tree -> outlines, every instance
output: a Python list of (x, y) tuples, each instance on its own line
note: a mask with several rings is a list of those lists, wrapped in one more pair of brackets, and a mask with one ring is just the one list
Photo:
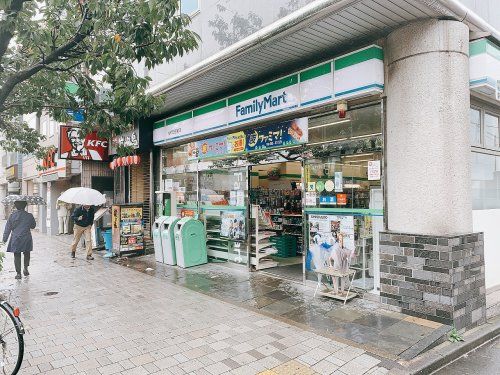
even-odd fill
[(101, 136), (108, 137), (121, 132), (140, 119), (150, 115), (166, 98), (150, 96), (146, 91), (150, 78), (138, 75), (137, 70), (139, 66), (150, 69), (177, 56), (181, 56), (197, 47), (199, 37), (187, 28), (190, 21), (189, 17), (180, 13), (178, 0), (0, 0), (0, 131), (4, 138), (2, 146), (7, 150), (30, 153), (40, 150), (40, 135), (19, 119), (24, 114), (47, 111), (58, 121), (68, 121), (71, 117), (67, 111), (83, 111), (84, 117), (81, 127), (84, 134), (96, 129)]

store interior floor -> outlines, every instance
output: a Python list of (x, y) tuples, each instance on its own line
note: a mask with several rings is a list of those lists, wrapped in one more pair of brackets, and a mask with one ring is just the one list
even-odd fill
[(303, 327), (345, 343), (359, 347), (383, 358), (392, 359), (410, 359), (424, 351), (447, 334), (452, 327), (387, 310), (384, 305), (367, 299), (356, 298), (344, 305), (340, 302), (321, 297), (313, 297), (314, 289), (303, 283), (284, 278), (280, 278), (265, 271), (250, 272), (243, 266), (230, 263), (211, 263), (201, 266), (184, 269), (155, 262), (154, 254), (144, 256), (115, 258), (111, 261), (172, 283), (236, 305), (250, 309), (283, 321)]
[(293, 257), (285, 258), (271, 257), (278, 262), (278, 266), (261, 271), (263, 272), (289, 280), (297, 282), (303, 282), (303, 259), (301, 255)]

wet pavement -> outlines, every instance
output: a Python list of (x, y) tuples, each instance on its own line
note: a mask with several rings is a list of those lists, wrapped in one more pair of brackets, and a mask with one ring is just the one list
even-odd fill
[(497, 337), (497, 339), (485, 344), (484, 345), (453, 362), (435, 373), (437, 375), (459, 374), (464, 375), (493, 375), (500, 374), (500, 337)]
[(277, 278), (263, 272), (249, 272), (242, 266), (226, 263), (212, 263), (187, 269), (156, 263), (153, 254), (144, 256), (124, 258), (112, 258), (114, 262), (197, 292), (222, 300), (313, 331), (350, 345), (356, 345), (370, 352), (391, 360), (401, 359), (410, 360), (434, 344), (450, 330), (449, 326), (387, 310), (379, 303), (360, 298), (352, 300), (346, 304), (323, 297), (313, 297), (314, 289), (301, 283)]
[(200, 293), (199, 290), (215, 288), (221, 282), (235, 282), (236, 288), (226, 285), (220, 292), (235, 299), (241, 292), (254, 293), (252, 300), (264, 293), (270, 300), (283, 301), (299, 294), (285, 288), (276, 279), (250, 287), (244, 275), (232, 276), (214, 270), (206, 269), (211, 278), (205, 279), (195, 272), (188, 272), (172, 269), (168, 276), (170, 281), (185, 283), (189, 288), (155, 277), (121, 266), (97, 256), (94, 261), (85, 261), (85, 251), (78, 249), (76, 259), (70, 259), (67, 243), (34, 232), (34, 250), (31, 257), (30, 276), (14, 281), (13, 254), (7, 254), (0, 278), (0, 293), (14, 305), (21, 307), (21, 317), (26, 328), (24, 361), (20, 374), (27, 375), (36, 374), (59, 375), (69, 374), (90, 375), (196, 374), (201, 375), (235, 374), (297, 375), (312, 374), (354, 375), (358, 374), (385, 375), (396, 363), (368, 352), (357, 346), (352, 346), (279, 319)]

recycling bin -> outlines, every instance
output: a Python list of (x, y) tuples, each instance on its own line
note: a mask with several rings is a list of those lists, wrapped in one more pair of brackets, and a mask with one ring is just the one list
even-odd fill
[(203, 223), (190, 217), (186, 217), (179, 220), (175, 225), (175, 246), (177, 262), (177, 265), (183, 268), (191, 267), (207, 263), (208, 261), (207, 254), (205, 229)]
[(170, 265), (176, 265), (177, 263), (176, 259), (175, 242), (175, 238), (174, 234), (175, 226), (180, 219), (174, 216), (169, 216), (160, 224), (161, 232), (161, 240), (163, 252), (163, 263)]
[(162, 223), (169, 218), (165, 216), (161, 216), (157, 218), (153, 224), (152, 232), (155, 255), (155, 261), (163, 263), (164, 259), (163, 252), (161, 237), (161, 227)]

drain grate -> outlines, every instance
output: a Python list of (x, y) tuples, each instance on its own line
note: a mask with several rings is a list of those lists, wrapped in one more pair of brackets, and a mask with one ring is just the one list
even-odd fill
[(51, 291), (49, 292), (44, 293), (45, 296), (51, 296), (56, 295), (60, 292)]

